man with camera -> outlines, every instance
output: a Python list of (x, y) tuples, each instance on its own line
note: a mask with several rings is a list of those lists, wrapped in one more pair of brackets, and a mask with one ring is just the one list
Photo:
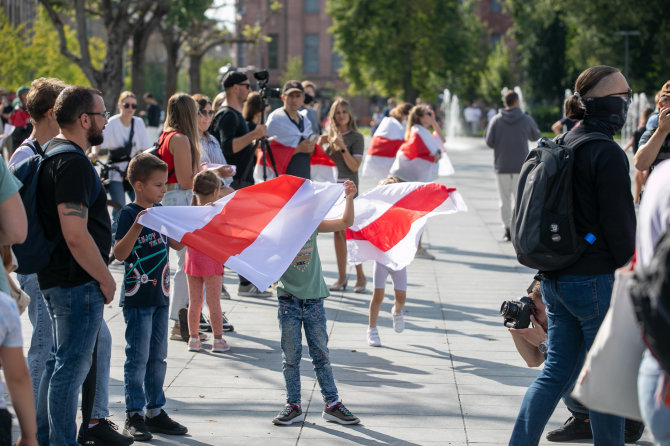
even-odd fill
[(268, 155), (263, 160), (263, 154), (259, 152), (254, 177), (259, 182), (264, 177), (271, 178), (277, 175), (287, 174), (310, 179), (310, 158), (315, 149), (315, 145), (311, 123), (300, 109), (303, 105), (305, 96), (302, 84), (295, 80), (289, 80), (283, 87), (281, 96), (284, 106), (272, 112), (269, 116), (267, 122), (267, 134), (274, 139), (270, 143), (270, 149), (272, 153), (272, 160)]
[(304, 80), (301, 84), (303, 86), (305, 97), (303, 106), (301, 107), (301, 111), (305, 109), (306, 115), (311, 124), (313, 133), (318, 134), (322, 133), (317, 111), (315, 108), (316, 102), (316, 85), (312, 82), (308, 80)]
[[(534, 280), (527, 291), (527, 296), (518, 301), (506, 301), (501, 308), (501, 313), (505, 319), (504, 323), (508, 328), (517, 350), (529, 367), (538, 367), (545, 362), (547, 354), (547, 333), (548, 321), (540, 289), (540, 283)], [(563, 396), (563, 401), (572, 415), (563, 426), (548, 433), (546, 439), (553, 442), (566, 442), (593, 438), (589, 418), (589, 410), (570, 396), (572, 388)], [(624, 438), (625, 443), (634, 443), (640, 438), (644, 430), (644, 423), (626, 419), (625, 423)]]
[(222, 85), (226, 93), (226, 98), (222, 106), (217, 112), (211, 123), (209, 131), (219, 142), (227, 162), (238, 167), (231, 186), (235, 190), (254, 184), (253, 174), (254, 154), (253, 142), (257, 139), (265, 136), (267, 128), (263, 123), (258, 124), (254, 130), (250, 131), (242, 113), (242, 107), (250, 91), (250, 83), (246, 74), (236, 71), (230, 71), (223, 77)]

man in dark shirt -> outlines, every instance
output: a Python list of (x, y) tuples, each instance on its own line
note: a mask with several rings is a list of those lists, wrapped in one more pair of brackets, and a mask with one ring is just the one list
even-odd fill
[[(40, 444), (75, 444), (76, 428), (75, 422), (79, 391), (91, 367), (94, 347), (101, 325), (104, 305), (113, 301), (116, 285), (105, 261), (109, 255), (111, 244), (111, 228), (104, 189), (100, 187), (100, 179), (85, 155), (85, 149), (103, 142), (102, 132), (108, 117), (100, 92), (86, 87), (73, 86), (65, 88), (58, 97), (53, 108), (61, 131), (45, 148), (68, 144), (82, 153), (63, 153), (47, 160), (40, 171), (38, 185), (39, 215), (48, 238), (57, 243), (48, 266), (38, 273), (38, 281), (53, 323), (54, 352), (47, 362), (41, 385), (38, 413), (38, 440)], [(115, 436), (109, 444), (129, 444), (133, 441), (114, 432)], [(101, 420), (96, 426), (109, 423), (105, 420)]]
[(650, 117), (647, 123), (646, 130), (640, 139), (639, 143), (639, 147), (634, 157), (634, 164), (636, 169), (641, 171), (653, 169), (654, 166), (666, 159), (670, 159), (670, 79), (663, 86), (658, 95), (657, 110)]
[(159, 129), (161, 112), (160, 106), (158, 104), (151, 93), (145, 93), (143, 97), (144, 100), (147, 105), (147, 108), (144, 114), (146, 116), (147, 124), (147, 132), (150, 142), (152, 143), (157, 141), (160, 134), (161, 133)]
[(262, 123), (257, 125), (251, 132), (242, 114), (242, 107), (250, 91), (250, 84), (246, 74), (236, 71), (228, 71), (221, 82), (226, 92), (226, 99), (222, 106), (217, 112), (211, 123), (209, 131), (219, 141), (225, 157), (229, 164), (236, 165), (236, 172), (231, 187), (235, 190), (254, 184), (253, 175), (253, 168), (255, 161), (252, 143), (257, 139), (266, 136), (266, 126)]

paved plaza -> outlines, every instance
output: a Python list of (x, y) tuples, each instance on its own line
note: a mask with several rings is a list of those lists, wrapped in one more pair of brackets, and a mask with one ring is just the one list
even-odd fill
[[(369, 347), (366, 342), (367, 310), (371, 294), (355, 294), (351, 289), (356, 276), (351, 268), (348, 289), (326, 298), (331, 357), (335, 379), (344, 404), (362, 420), (359, 426), (340, 426), (321, 419), (323, 403), (305, 344), (302, 365), (302, 403), (306, 421), (289, 426), (275, 426), (270, 422), (285, 402), (278, 328), (276, 298), (237, 297), (237, 275), (226, 269), (224, 281), (233, 299), (220, 301), (236, 331), (223, 334), (233, 349), (221, 354), (188, 352), (185, 342), (169, 341), (168, 368), (165, 384), (168, 414), (190, 429), (187, 437), (173, 437), (157, 434), (149, 444), (160, 445), (482, 445), (506, 445), (525, 390), (540, 370), (528, 368), (517, 353), (499, 314), (501, 301), (522, 296), (534, 272), (517, 264), (511, 244), (500, 242), (503, 234), (498, 211), (498, 197), (492, 164), (493, 152), (479, 138), (455, 140), (449, 154), (457, 173), (440, 181), (459, 190), (469, 207), (469, 212), (429, 219), (422, 244), (437, 257), (434, 261), (417, 259), (409, 266), (405, 332), (394, 333), (391, 319), (392, 287), (389, 281), (378, 324), (383, 348)], [(113, 337), (110, 391), (111, 420), (122, 427), (125, 415), (123, 376), (125, 323), (117, 299), (104, 312)], [(319, 249), (328, 285), (337, 277), (332, 235), (319, 235)], [(561, 402), (544, 433), (560, 426), (570, 415)], [(26, 312), (22, 318), (25, 344), (29, 344), (31, 328)], [(111, 267), (120, 285), (123, 267), (118, 264)], [(364, 265), (371, 291), (372, 262)], [(375, 184), (363, 179), (360, 189), (365, 192)], [(651, 445), (647, 432), (638, 444)]]

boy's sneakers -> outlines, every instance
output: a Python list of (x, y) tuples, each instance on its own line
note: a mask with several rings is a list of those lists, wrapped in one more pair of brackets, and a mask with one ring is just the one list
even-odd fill
[(340, 401), (331, 406), (326, 405), (323, 411), (322, 416), (325, 420), (335, 422), (341, 424), (348, 425), (357, 424), (360, 422), (359, 418), (355, 417)]
[(202, 350), (201, 342), (199, 338), (190, 338), (188, 344), (188, 351), (193, 352), (198, 352)]
[(150, 441), (153, 437), (149, 431), (145, 424), (144, 417), (138, 413), (136, 413), (131, 416), (127, 413), (123, 433), (126, 435), (131, 436), (134, 440), (139, 441)]
[(223, 338), (221, 339), (214, 339), (212, 347), (212, 352), (219, 353), (225, 352), (230, 350), (231, 347), (229, 345)]
[(367, 339), (368, 345), (372, 346), (373, 347), (381, 347), (381, 342), (377, 327), (371, 328), (370, 326), (367, 331)]
[(116, 424), (106, 419), (100, 419), (96, 425), (87, 429), (82, 424), (77, 437), (77, 442), (82, 445), (96, 445), (100, 444), (118, 446), (126, 446), (130, 445), (134, 442), (133, 438), (122, 434), (117, 431), (118, 428)]
[(231, 298), (231, 297), (227, 290), (226, 291), (225, 285), (222, 284), (222, 288), (221, 292), (220, 299), (226, 300), (230, 300)]
[(292, 404), (287, 403), (281, 412), (272, 420), (273, 424), (278, 425), (289, 425), (295, 422), (299, 422), (304, 420), (304, 416), (300, 406)]
[(257, 297), (272, 297), (272, 291), (265, 291), (261, 292), (257, 287), (250, 283), (251, 284), (245, 285), (239, 285), (238, 290), (238, 296)]
[(222, 323), (223, 321), (222, 327), (222, 331), (225, 332), (230, 332), (234, 331), (234, 327), (229, 321), (226, 316), (225, 312), (222, 312)]
[(161, 433), (169, 435), (185, 435), (189, 430), (184, 426), (171, 419), (165, 411), (161, 410), (160, 414), (155, 417), (151, 417), (145, 416), (145, 424), (149, 431), (155, 433)]
[(394, 330), (399, 333), (405, 330), (404, 314), (402, 310), (401, 311), (397, 313), (394, 311), (392, 311), (393, 325)]

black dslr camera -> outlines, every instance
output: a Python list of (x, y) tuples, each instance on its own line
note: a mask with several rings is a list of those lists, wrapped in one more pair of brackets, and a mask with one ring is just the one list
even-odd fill
[(254, 78), (257, 80), (259, 88), (259, 92), (262, 100), (266, 100), (268, 98), (281, 98), (281, 91), (276, 88), (267, 88), (267, 84), (269, 80), (269, 74), (267, 70), (261, 70), (263, 71), (254, 72)]
[(517, 301), (511, 300), (502, 302), (500, 312), (504, 319), (503, 325), (509, 328), (520, 329), (529, 327), (530, 323), (530, 315), (536, 315), (536, 307), (533, 301), (530, 297), (524, 296)]

